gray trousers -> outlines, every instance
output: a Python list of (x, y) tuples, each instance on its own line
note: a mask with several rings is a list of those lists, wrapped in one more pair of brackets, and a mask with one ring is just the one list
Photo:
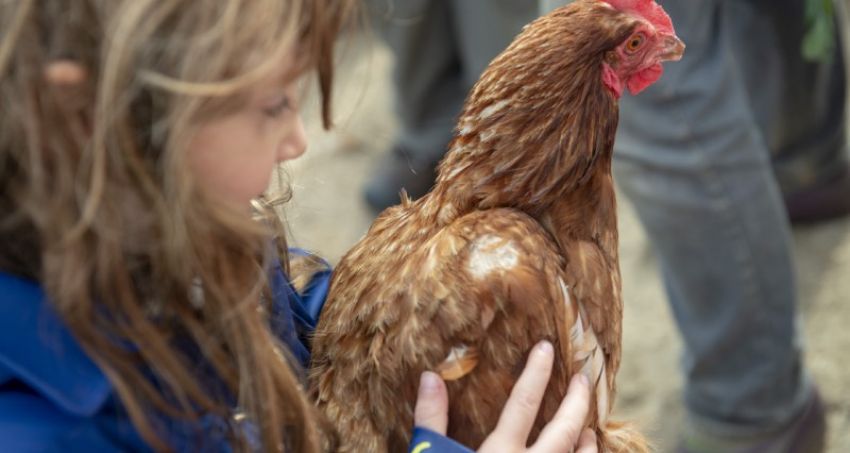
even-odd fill
[(672, 308), (685, 342), (683, 366), (686, 375), (685, 402), (695, 424), (703, 430), (723, 436), (745, 436), (771, 431), (797, 415), (812, 392), (804, 374), (796, 324), (796, 290), (790, 231), (778, 182), (790, 190), (846, 166), (844, 150), (844, 71), (839, 47), (831, 64), (808, 64), (800, 58), (800, 44), (803, 33), (803, 0), (666, 0), (664, 4), (687, 48), (683, 61), (667, 65), (661, 81), (638, 97), (622, 99), (620, 127), (615, 149), (617, 182), (634, 205), (657, 252)]
[(529, 0), (369, 0), (374, 19), (396, 58), (393, 76), (399, 131), (395, 144), (407, 152), (415, 170), (434, 165), (441, 159), (449, 141), (466, 95), (492, 59), (508, 45), (525, 24), (537, 17), (537, 3)]
[[(702, 430), (722, 436), (749, 436), (771, 431), (795, 416), (812, 393), (803, 369), (796, 325), (796, 289), (790, 234), (779, 183), (789, 192), (844, 167), (844, 72), (839, 48), (831, 64), (810, 64), (800, 60), (803, 0), (665, 0), (663, 4), (688, 48), (683, 61), (666, 65), (661, 81), (637, 97), (623, 97), (615, 157), (617, 182), (635, 207), (657, 253), (670, 302), (684, 340), (685, 403), (692, 420)], [(395, 78), (402, 131), (398, 140), (423, 163), (436, 162), (441, 156), (465, 94), (483, 68), (529, 18), (531, 1), (404, 1), (409, 18), (418, 18), (403, 27), (391, 26), (387, 37), (398, 59)], [(567, 3), (563, 0), (540, 0), (544, 3)]]

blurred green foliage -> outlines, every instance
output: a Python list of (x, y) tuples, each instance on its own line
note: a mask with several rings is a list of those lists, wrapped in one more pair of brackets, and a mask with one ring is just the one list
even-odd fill
[(805, 18), (807, 29), (807, 33), (803, 40), (802, 51), (805, 58), (811, 61), (825, 61), (830, 59), (836, 42), (835, 25), (836, 27), (835, 14), (835, 7), (832, 0), (806, 0)]

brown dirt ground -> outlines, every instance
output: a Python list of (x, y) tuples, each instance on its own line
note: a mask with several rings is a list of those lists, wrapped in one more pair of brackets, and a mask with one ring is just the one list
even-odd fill
[[(390, 142), (395, 126), (392, 114), (388, 74), (391, 63), (389, 53), (371, 37), (352, 36), (344, 40), (335, 100), (337, 127), (331, 134), (321, 131), (315, 109), (306, 108), (305, 116), (312, 146), (303, 158), (287, 166), (283, 180), (293, 188), (293, 198), (284, 208), (291, 233), (291, 244), (313, 250), (334, 262), (365, 232), (372, 220), (360, 199), (360, 190), (377, 158)], [(650, 246), (630, 206), (620, 197), (621, 260), (625, 296), (624, 359), (618, 380), (619, 394), (616, 412), (620, 418), (638, 421), (664, 452), (672, 445), (683, 411), (680, 400), (681, 378), (677, 364), (681, 343), (669, 310)], [(850, 452), (850, 395), (844, 393), (850, 380), (850, 361), (846, 362), (850, 346), (850, 220), (841, 220), (817, 226), (795, 230), (795, 249), (800, 282), (800, 312), (804, 334), (807, 365), (819, 385), (828, 404), (829, 428), (829, 452)]]

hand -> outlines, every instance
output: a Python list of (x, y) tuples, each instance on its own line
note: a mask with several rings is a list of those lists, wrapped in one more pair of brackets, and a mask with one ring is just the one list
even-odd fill
[[(503, 409), (497, 426), (480, 447), (478, 452), (567, 452), (576, 449), (575, 453), (597, 453), (596, 436), (592, 430), (582, 428), (589, 409), (590, 391), (587, 378), (579, 374), (573, 377), (568, 392), (554, 417), (544, 428), (534, 445), (526, 447), (529, 434), (538, 412), (552, 369), (554, 357), (553, 346), (548, 342), (541, 342), (532, 350), (525, 368)], [(436, 373), (426, 372), (422, 374), (415, 410), (415, 425), (445, 435), (448, 423), (448, 397), (445, 384)]]

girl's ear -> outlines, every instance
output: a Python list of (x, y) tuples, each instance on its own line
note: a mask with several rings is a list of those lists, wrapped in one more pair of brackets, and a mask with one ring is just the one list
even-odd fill
[(57, 59), (48, 62), (43, 69), (43, 78), (58, 108), (68, 119), (79, 120), (83, 136), (89, 136), (91, 132), (91, 115), (93, 110), (94, 96), (89, 73), (85, 66), (75, 60), (65, 59)]
[(76, 87), (80, 87), (86, 80), (88, 76), (86, 69), (80, 64), (72, 60), (54, 60), (46, 65), (44, 69), (44, 76), (49, 85), (59, 88), (68, 88), (72, 89)]

